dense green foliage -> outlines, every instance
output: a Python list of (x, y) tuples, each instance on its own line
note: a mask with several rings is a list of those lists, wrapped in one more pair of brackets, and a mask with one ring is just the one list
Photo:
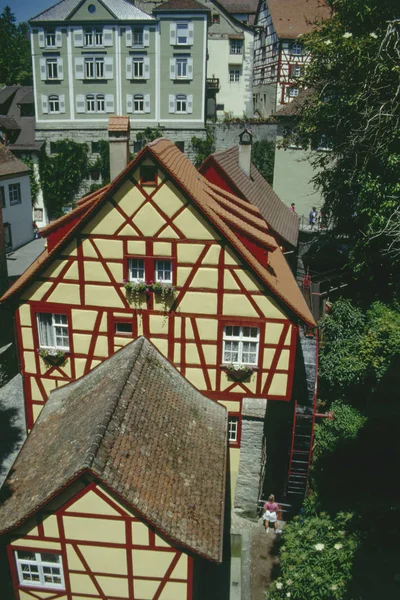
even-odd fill
[(325, 401), (341, 398), (360, 405), (374, 394), (379, 384), (392, 366), (394, 359), (400, 354), (400, 312), (380, 302), (374, 302), (365, 313), (348, 300), (340, 299), (333, 306), (330, 314), (321, 321), (320, 372), (320, 395)]
[(34, 168), (33, 160), (29, 157), (21, 157), (20, 160), (29, 167), (30, 171), (29, 175), (30, 181), (30, 185), (32, 205), (35, 206), (39, 193), (40, 187)]
[(0, 85), (16, 85), (14, 84), (27, 85), (32, 84), (32, 71), (31, 52), (28, 25), (20, 22), (17, 26), (15, 17), (8, 6), (6, 6), (0, 16)]
[(78, 194), (84, 181), (88, 178), (90, 169), (89, 152), (87, 144), (82, 144), (69, 140), (64, 140), (57, 143), (58, 154), (50, 156), (42, 152), (39, 163), (39, 170), (44, 200), (50, 220), (63, 214), (62, 207), (71, 205)]
[(163, 137), (163, 128), (159, 127), (155, 128), (153, 128), (148, 127), (142, 131), (138, 132), (136, 135), (136, 140), (138, 141), (142, 141), (144, 145), (156, 139)]
[(257, 168), (266, 180), (272, 185), (273, 181), (273, 177), (275, 154), (275, 143), (265, 140), (263, 141), (257, 141), (253, 143), (252, 150), (252, 161)]
[(94, 162), (90, 167), (90, 172), (93, 180), (94, 172), (101, 179), (101, 183), (93, 183), (90, 187), (89, 193), (93, 192), (107, 184), (110, 183), (110, 149), (109, 142), (105, 140), (101, 140), (98, 142), (99, 148), (99, 154), (97, 158)]
[(213, 129), (209, 126), (206, 126), (206, 137), (205, 139), (194, 136), (191, 139), (192, 148), (196, 153), (196, 157), (194, 163), (196, 167), (199, 167), (204, 160), (211, 154), (215, 151), (215, 141)]
[(364, 281), (379, 281), (379, 286), (364, 287), (363, 291), (383, 297), (391, 293), (391, 287), (399, 288), (399, 260), (384, 254), (390, 240), (383, 230), (399, 204), (400, 180), (399, 171), (400, 151), (400, 95), (399, 40), (400, 26), (397, 0), (330, 0), (333, 10), (332, 17), (313, 32), (303, 37), (304, 44), (313, 58), (300, 83), (312, 90), (303, 108), (297, 131), (304, 144), (329, 146), (333, 151), (316, 153), (315, 164), (322, 168), (313, 178), (324, 196), (324, 212), (336, 234), (348, 236), (352, 243), (350, 259), (354, 273)]
[(349, 524), (352, 518), (351, 513), (339, 513), (334, 519), (321, 512), (321, 516), (302, 516), (296, 517), (285, 527), (280, 555), (280, 564), (282, 575), (272, 583), (267, 595), (268, 600), (285, 600), (289, 598), (296, 600), (340, 600), (345, 598), (352, 571), (352, 567), (358, 541), (356, 535), (349, 531)]
[(358, 410), (340, 401), (334, 401), (330, 407), (334, 417), (332, 420), (328, 419), (324, 419), (317, 423), (315, 427), (315, 432), (313, 456), (313, 461), (316, 461), (321, 455), (335, 451), (339, 444), (347, 440), (354, 440), (356, 439), (367, 420)]

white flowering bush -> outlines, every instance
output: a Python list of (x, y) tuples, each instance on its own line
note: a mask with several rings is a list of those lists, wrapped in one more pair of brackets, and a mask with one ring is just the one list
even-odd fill
[(267, 594), (268, 600), (284, 600), (288, 598), (295, 600), (345, 600), (348, 584), (351, 578), (353, 562), (358, 543), (357, 536), (349, 531), (349, 524), (352, 518), (351, 513), (339, 513), (334, 519), (323, 513), (319, 516), (305, 517), (299, 516), (289, 523), (284, 531), (280, 553), (280, 560), (281, 576), (271, 584)]

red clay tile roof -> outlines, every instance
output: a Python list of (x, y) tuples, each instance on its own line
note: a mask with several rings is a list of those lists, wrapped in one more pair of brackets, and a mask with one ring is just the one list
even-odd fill
[(316, 22), (330, 18), (331, 12), (330, 8), (325, 0), (267, 0), (267, 6), (269, 8), (275, 30), (279, 38), (284, 39), (296, 39), (299, 35), (308, 33), (315, 29)]
[[(207, 181), (170, 139), (160, 138), (144, 147), (126, 168), (110, 185), (105, 193), (100, 193), (86, 203), (88, 208), (68, 231), (63, 239), (58, 242), (34, 271), (30, 271), (28, 276), (25, 272), (2, 297), (0, 302), (10, 299), (16, 292), (23, 289), (37, 272), (55, 256), (58, 250), (72, 238), (75, 232), (89, 220), (97, 208), (106, 198), (110, 197), (146, 154), (150, 153), (168, 171), (179, 187), (183, 189), (210, 221), (233, 246), (268, 288), (302, 320), (311, 326), (315, 326), (315, 321), (298, 287), (291, 271), (279, 247), (268, 254), (268, 267), (262, 265), (246, 247), (230, 226), (236, 226), (245, 236), (249, 236), (262, 245), (272, 248), (277, 244), (271, 236), (267, 225), (261, 226), (261, 214), (256, 207), (248, 214), (258, 218), (253, 224), (249, 224), (250, 215), (246, 220), (238, 216), (237, 208), (241, 201)], [(51, 224), (52, 229), (65, 224), (63, 218)], [(230, 197), (234, 198), (229, 211), (225, 211), (226, 201)], [(220, 202), (215, 198), (218, 190), (221, 197)], [(82, 208), (78, 206), (77, 211)]]
[(207, 12), (211, 10), (195, 0), (169, 0), (153, 9), (153, 12), (166, 11), (187, 11), (185, 10)]
[(0, 142), (0, 176), (4, 176), (13, 175), (24, 173), (29, 173), (30, 168), (17, 158)]
[(227, 456), (227, 412), (225, 408), (202, 395), (167, 361), (149, 341), (142, 337), (123, 348), (83, 377), (70, 384), (52, 392), (18, 457), (5, 484), (11, 494), (0, 507), (0, 534), (17, 527), (41, 508), (81, 473), (89, 471), (170, 539), (196, 553), (214, 561), (221, 562)]
[(108, 123), (108, 131), (129, 131), (130, 129), (130, 124), (129, 117), (121, 116), (113, 116), (115, 117), (110, 117)]
[[(222, 151), (213, 154), (204, 161), (199, 170), (203, 173), (208, 165), (214, 161), (217, 163), (237, 189), (247, 200), (258, 208), (261, 214), (272, 230), (276, 232), (283, 240), (288, 242), (293, 246), (297, 246), (299, 227), (298, 218), (280, 199), (269, 184), (257, 169), (253, 163), (251, 166), (251, 179), (246, 175), (239, 166), (239, 147), (236, 145), (226, 150)], [(248, 209), (249, 203), (246, 203), (245, 210)]]

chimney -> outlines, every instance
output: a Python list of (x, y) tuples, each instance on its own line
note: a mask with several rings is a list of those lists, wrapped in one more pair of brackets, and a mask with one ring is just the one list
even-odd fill
[(115, 116), (109, 118), (108, 127), (108, 133), (110, 149), (110, 180), (113, 181), (126, 167), (129, 161), (130, 120), (128, 116)]
[(250, 178), (251, 166), (252, 144), (252, 134), (246, 127), (239, 136), (239, 166), (249, 179)]

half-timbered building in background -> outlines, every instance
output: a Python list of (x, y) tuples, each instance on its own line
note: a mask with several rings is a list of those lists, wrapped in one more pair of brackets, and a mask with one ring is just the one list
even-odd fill
[[(221, 599), (220, 586), (230, 589), (216, 564), (222, 561), (226, 482), (227, 446), (227, 412), (223, 407), (200, 394), (149, 341), (142, 337), (132, 342), (77, 381), (52, 392), (17, 459), (5, 484), (7, 494), (0, 507), (0, 532), (8, 537), (8, 550), (16, 600), (48, 599), (75, 600), (82, 598), (97, 600), (172, 600)], [(219, 581), (209, 580), (213, 572)]]
[(254, 69), (253, 88), (254, 110), (263, 117), (268, 116), (282, 106), (288, 103), (299, 94), (300, 88), (297, 82), (301, 76), (304, 67), (311, 57), (303, 50), (300, 36), (312, 31), (318, 21), (329, 18), (329, 8), (324, 0), (267, 0), (260, 0), (255, 22), (256, 32), (254, 43)]
[[(239, 506), (255, 507), (260, 486), (261, 453), (256, 461), (251, 454), (255, 438), (247, 438), (242, 431), (243, 409), (249, 416), (249, 404), (262, 402), (264, 422), (266, 404), (288, 404), (293, 418), (293, 387), (299, 323), (314, 327), (315, 322), (272, 231), (262, 217), (258, 208), (207, 181), (172, 142), (160, 138), (145, 147), (110, 185), (81, 200), (77, 208), (42, 231), (47, 240), (47, 248), (3, 297), (3, 302), (14, 303), (24, 389), (28, 430), (32, 428), (51, 392), (83, 376), (132, 340), (143, 334), (204, 395), (226, 407), (229, 413), (231, 492), (234, 500), (239, 471), (245, 474), (244, 496), (233, 501)], [(265, 429), (261, 426), (259, 443), (265, 446)], [(59, 365), (51, 355), (56, 351), (63, 356)], [(253, 466), (254, 471), (249, 481), (246, 460)]]

